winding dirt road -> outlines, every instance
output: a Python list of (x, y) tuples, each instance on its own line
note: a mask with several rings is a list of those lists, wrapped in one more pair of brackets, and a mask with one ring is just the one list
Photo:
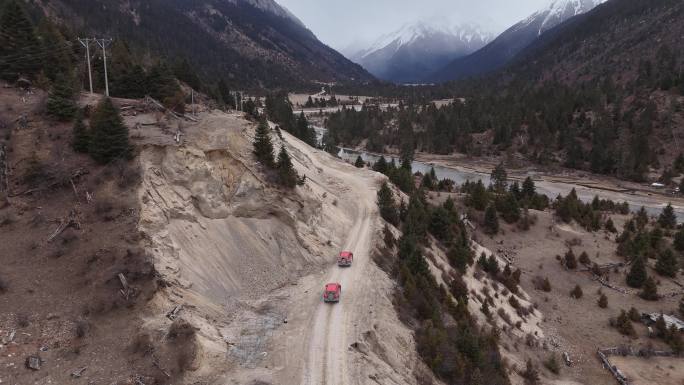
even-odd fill
[[(334, 159), (328, 155), (312, 149), (307, 145), (288, 135), (287, 140), (289, 146), (296, 152), (296, 156), (305, 156), (310, 163), (324, 175), (331, 177), (346, 187), (348, 198), (344, 204), (349, 210), (348, 214), (354, 221), (345, 238), (342, 249), (354, 251), (354, 260), (351, 267), (343, 268), (336, 265), (331, 267), (320, 283), (320, 290), (315, 290), (313, 294), (317, 296), (315, 308), (311, 313), (308, 324), (307, 348), (300, 384), (307, 385), (348, 385), (362, 383), (362, 379), (354, 375), (356, 371), (351, 369), (349, 347), (357, 331), (355, 327), (357, 313), (365, 311), (359, 307), (367, 306), (359, 300), (368, 295), (368, 285), (373, 284), (366, 275), (370, 261), (370, 254), (374, 229), (378, 216), (375, 200), (378, 177), (369, 172), (360, 172), (351, 166)], [(322, 291), (324, 284), (330, 282), (339, 282), (342, 288), (341, 301), (335, 304), (323, 303), (322, 298)], [(316, 180), (316, 176), (310, 176), (312, 181), (330, 188), (324, 180)]]

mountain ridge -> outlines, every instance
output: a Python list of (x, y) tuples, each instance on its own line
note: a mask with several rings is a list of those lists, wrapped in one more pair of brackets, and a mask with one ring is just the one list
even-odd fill
[(404, 83), (420, 81), (427, 73), (431, 72), (444, 65), (453, 59), (473, 52), (491, 40), (492, 36), (477, 26), (470, 24), (431, 23), (420, 21), (415, 23), (408, 23), (393, 32), (383, 35), (367, 48), (354, 53), (350, 58), (379, 78), (393, 82)]
[(506, 64), (543, 34), (573, 17), (586, 13), (607, 0), (554, 0), (549, 6), (534, 13), (510, 27), (481, 49), (469, 55), (454, 60), (425, 78), (426, 81), (447, 81), (485, 74), (500, 68)]
[(187, 58), (205, 80), (223, 76), (236, 87), (253, 88), (295, 87), (319, 82), (358, 83), (374, 80), (373, 76), (322, 42), (291, 12), (272, 0), (206, 0), (190, 2), (179, 0), (131, 0), (123, 4), (110, 0), (57, 0), (46, 3), (35, 3), (38, 7), (68, 24), (77, 26), (81, 33), (104, 35), (125, 40), (140, 52), (151, 50), (168, 58)]

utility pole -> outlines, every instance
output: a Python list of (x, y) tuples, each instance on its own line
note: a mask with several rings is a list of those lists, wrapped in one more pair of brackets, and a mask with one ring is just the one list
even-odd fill
[(78, 38), (78, 40), (86, 49), (86, 58), (88, 71), (89, 81), (90, 93), (93, 94), (93, 88), (92, 75), (90, 59), (89, 48), (90, 43), (91, 39), (87, 38)]
[(104, 67), (105, 85), (105, 92), (106, 96), (110, 96), (109, 93), (108, 79), (107, 64), (106, 50), (106, 46), (112, 42), (112, 39), (94, 39), (98, 45), (102, 48), (103, 52)]

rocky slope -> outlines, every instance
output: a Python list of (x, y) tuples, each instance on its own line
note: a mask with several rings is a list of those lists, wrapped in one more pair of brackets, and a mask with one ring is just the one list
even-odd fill
[[(157, 310), (144, 320), (150, 330), (167, 328), (170, 323), (164, 313), (181, 305), (180, 316), (196, 328), (199, 347), (194, 368), (185, 373), (184, 381), (238, 381), (244, 383), (292, 384), (311, 383), (359, 383), (373, 375), (380, 384), (415, 384), (413, 371), (423, 366), (416, 356), (411, 333), (399, 320), (391, 301), (394, 283), (369, 259), (381, 224), (375, 206), (375, 190), (382, 176), (369, 171), (361, 171), (309, 146), (283, 131), (283, 138), (273, 135), (276, 148), (286, 146), (299, 173), (307, 176), (305, 185), (290, 191), (274, 188), (267, 173), (254, 160), (251, 143), (255, 125), (236, 114), (207, 111), (200, 113), (199, 122), (183, 122), (181, 142), (177, 144), (162, 127), (175, 126), (174, 122), (157, 125), (152, 115), (138, 115), (128, 119), (142, 148), (140, 157), (143, 181), (139, 194), (141, 209), (140, 230), (150, 242), (149, 249), (157, 269), (169, 286), (155, 297), (153, 305)], [(323, 284), (333, 281), (343, 283), (344, 301), (333, 306), (322, 303), (320, 295)], [(337, 251), (347, 248), (355, 252), (354, 266), (343, 270), (334, 264)]]

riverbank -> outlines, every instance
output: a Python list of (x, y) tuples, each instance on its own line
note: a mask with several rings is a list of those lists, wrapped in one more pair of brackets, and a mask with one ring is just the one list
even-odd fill
[[(587, 202), (591, 201), (595, 196), (619, 202), (627, 202), (631, 210), (636, 211), (643, 206), (650, 215), (657, 216), (668, 203), (672, 204), (679, 221), (684, 221), (684, 199), (646, 185), (621, 180), (601, 175), (555, 167), (543, 171), (536, 166), (524, 165), (507, 169), (509, 180), (521, 182), (529, 176), (534, 180), (538, 192), (546, 195), (553, 200), (559, 195), (567, 195), (574, 187), (579, 198)], [(460, 155), (445, 156), (421, 153), (417, 153), (412, 166), (414, 172), (427, 173), (433, 166), (438, 179), (449, 178), (459, 185), (467, 181), (482, 180), (484, 184), (489, 184), (489, 175), (500, 159), (492, 158), (479, 158), (475, 159)], [(337, 155), (352, 163), (360, 154), (364, 161), (373, 163), (384, 155), (390, 162), (393, 158), (398, 164), (398, 154), (381, 154), (344, 148)]]

